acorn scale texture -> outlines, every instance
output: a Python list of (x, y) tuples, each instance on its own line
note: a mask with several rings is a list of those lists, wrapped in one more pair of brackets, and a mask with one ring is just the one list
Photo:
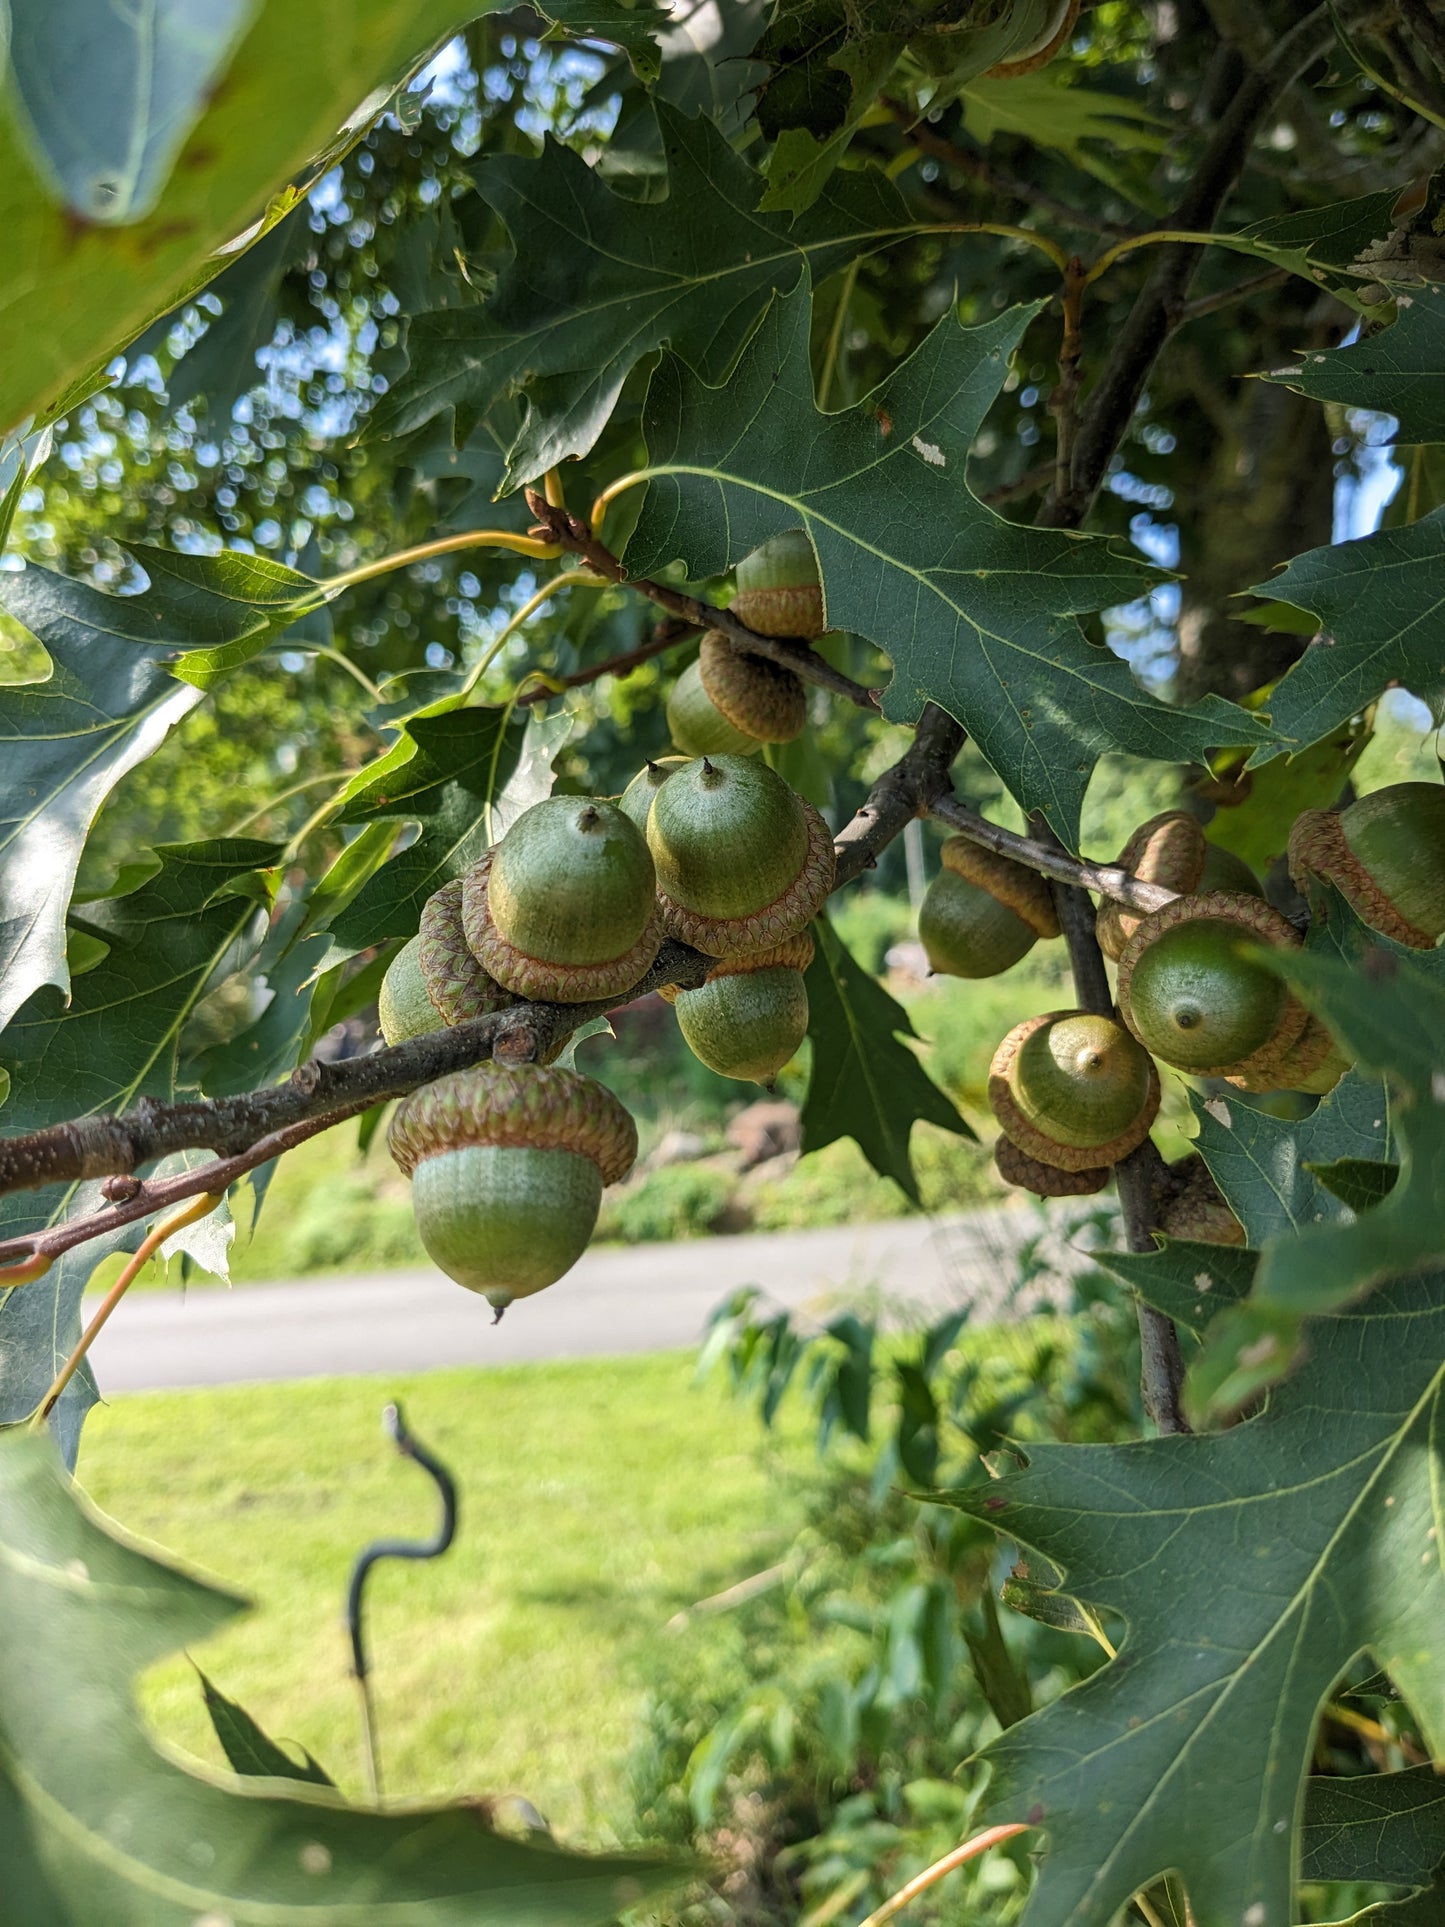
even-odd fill
[(398, 1108), (389, 1133), (389, 1147), (400, 1168), (413, 1178), (413, 1203), (419, 1234), (431, 1257), (460, 1284), (485, 1296), (497, 1310), (556, 1281), (579, 1257), (594, 1230), (603, 1185), (623, 1178), (636, 1158), (636, 1125), (615, 1097), (595, 1081), (556, 1067), (489, 1065), (454, 1074), (416, 1091)]
[(633, 986), (653, 962), (662, 939), (661, 915), (654, 893), (654, 869), (647, 842), (629, 816), (612, 803), (554, 795), (521, 814), (498, 843), (463, 879), (462, 920), (467, 944), (489, 974), (509, 990), (534, 1001), (584, 1002), (620, 994)]
[(1142, 1143), (1158, 1112), (1161, 1088), (1153, 1062), (1121, 1024), (1105, 1016), (1075, 1010), (1048, 1012), (1022, 1021), (1002, 1040), (991, 1063), (988, 1084), (989, 1105), (1006, 1136), (1026, 1155), (1068, 1171), (1110, 1166)]
[(818, 813), (765, 764), (744, 758), (721, 756), (691, 763), (673, 775), (655, 796), (646, 831), (657, 869), (658, 897), (665, 931), (712, 957), (730, 957), (761, 950), (797, 934), (814, 916), (834, 884), (835, 860), (831, 834)]
[(813, 938), (805, 931), (765, 951), (721, 961), (710, 969), (702, 988), (678, 991), (673, 999), (683, 1037), (698, 1059), (720, 1075), (770, 1085), (799, 1049), (807, 1033), (809, 1006), (803, 973), (814, 958)]
[(996, 1140), (993, 1151), (995, 1166), (1005, 1182), (1041, 1197), (1085, 1196), (1098, 1193), (1107, 1186), (1111, 1174), (1109, 1166), (1086, 1167), (1076, 1170), (1065, 1170), (1029, 1155), (1002, 1133)]

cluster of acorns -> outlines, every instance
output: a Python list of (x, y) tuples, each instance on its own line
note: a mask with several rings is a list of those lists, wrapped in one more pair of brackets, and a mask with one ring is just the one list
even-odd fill
[[(1122, 868), (1180, 894), (1147, 916), (1106, 901), (1095, 923), (1101, 947), (1117, 968), (1118, 1018), (1076, 1010), (1045, 1013), (1018, 1024), (997, 1048), (989, 1074), (989, 1101), (1002, 1130), (994, 1153), (1004, 1178), (1041, 1195), (1084, 1195), (1104, 1188), (1112, 1165), (1142, 1143), (1159, 1109), (1160, 1089), (1155, 1060), (1190, 1075), (1223, 1079), (1245, 1091), (1326, 1093), (1350, 1066), (1329, 1031), (1292, 996), (1284, 980), (1248, 954), (1251, 946), (1294, 948), (1302, 941), (1294, 925), (1266, 902), (1259, 878), (1241, 860), (1208, 841), (1198, 821), (1183, 811), (1155, 817), (1135, 831), (1117, 860)], [(1298, 889), (1315, 877), (1335, 884), (1369, 926), (1405, 945), (1431, 949), (1445, 932), (1445, 786), (1408, 782), (1370, 794), (1339, 812), (1307, 810), (1296, 821), (1289, 840), (1289, 868)], [(1036, 873), (955, 835), (942, 846), (942, 867), (920, 907), (919, 934), (933, 971), (977, 979), (1004, 971), (1059, 927), (1048, 887)], [(1244, 1235), (1196, 1159), (1188, 1159), (1164, 1204), (1163, 1228), (1173, 1236), (1235, 1243)]]
[[(803, 974), (814, 954), (808, 927), (833, 885), (832, 836), (819, 813), (751, 752), (799, 733), (805, 720), (804, 686), (790, 670), (739, 650), (720, 632), (709, 633), (697, 664), (681, 678), (667, 713), (681, 756), (646, 765), (618, 800), (555, 795), (523, 812), (474, 867), (427, 900), (418, 931), (388, 968), (378, 1006), (387, 1044), (529, 1001), (580, 1004), (623, 996), (645, 976), (666, 937), (679, 938), (713, 961), (700, 988), (665, 991), (694, 1054), (721, 1075), (769, 1083), (800, 1047), (809, 1021)], [(595, 1227), (603, 1186), (625, 1178), (637, 1155), (634, 1120), (605, 1086), (555, 1063), (508, 1066), (489, 1063), (426, 1084), (400, 1104), (388, 1136), (392, 1156), (413, 1181), (414, 1214), (423, 1244), (438, 1266), (498, 1309), (555, 1282), (579, 1257)], [(810, 546), (800, 532), (767, 543), (739, 566), (735, 611), (759, 635), (813, 637), (822, 631), (822, 595)]]

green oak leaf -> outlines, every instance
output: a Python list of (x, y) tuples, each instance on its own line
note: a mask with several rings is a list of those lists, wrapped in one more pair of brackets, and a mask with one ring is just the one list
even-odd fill
[(1341, 1158), (1330, 1162), (1310, 1164), (1309, 1170), (1330, 1192), (1356, 1213), (1369, 1209), (1383, 1200), (1399, 1181), (1400, 1169), (1397, 1164), (1376, 1160)]
[(921, 1202), (908, 1148), (912, 1127), (920, 1119), (969, 1138), (975, 1136), (950, 1099), (929, 1077), (902, 1039), (917, 1035), (905, 1010), (855, 961), (824, 917), (815, 922), (816, 953), (806, 973), (813, 1063), (801, 1118), (804, 1154), (818, 1150), (841, 1137), (852, 1137), (877, 1173), (893, 1179), (914, 1203)]
[(1265, 377), (1315, 399), (1341, 402), (1397, 418), (1396, 440), (1407, 443), (1445, 442), (1445, 287), (1427, 284), (1397, 294), (1394, 324), (1346, 347), (1307, 353), (1296, 366), (1270, 373)]
[(1288, 1927), (1302, 1793), (1320, 1707), (1351, 1660), (1367, 1651), (1401, 1689), (1433, 1754), (1445, 1752), (1445, 1660), (1438, 1635), (1445, 1611), (1445, 1517), (1433, 1472), (1445, 1417), (1445, 1271), (1386, 1283), (1368, 1303), (1311, 1322), (1307, 1361), (1259, 1416), (1213, 1437), (1169, 1436), (1120, 1445), (1029, 1445), (1027, 1469), (943, 1497), (1055, 1565), (1064, 1590), (1092, 1609), (1116, 1612), (1127, 1628), (1115, 1660), (983, 1749), (991, 1777), (973, 1825), (1028, 1819), (1043, 1829), (1041, 1875), (1022, 1916), (1026, 1927), (1105, 1927), (1135, 1892), (1174, 1869), (1186, 1885), (1196, 1927)]
[(656, 36), (668, 23), (668, 12), (658, 10), (650, 0), (639, 0), (635, 6), (624, 0), (532, 0), (533, 9), (562, 36), (610, 43), (624, 50), (635, 75), (644, 82), (656, 81), (662, 66)]
[(158, 847), (162, 866), (127, 895), (90, 900), (72, 910), (74, 923), (109, 946), (104, 959), (75, 980), (68, 1000), (55, 986), (43, 986), (32, 995), (0, 1038), (0, 1059), (12, 1079), (4, 1117), (7, 1130), (31, 1129), (72, 1117), (121, 1110), (141, 1096), (171, 1099), (179, 1086), (182, 1033), (194, 1008), (268, 904), (260, 872), (278, 856), (278, 846), (245, 838)]
[[(75, 979), (69, 1000), (52, 985), (36, 990), (0, 1038), (0, 1066), (9, 1076), (9, 1095), (0, 1117), (7, 1134), (36, 1129), (76, 1116), (124, 1109), (142, 1096), (169, 1100), (196, 1081), (181, 1052), (185, 1023), (209, 985), (258, 919), (257, 871), (277, 855), (273, 844), (239, 841), (161, 847), (161, 864), (126, 895), (88, 901), (74, 915), (105, 947), (99, 962)], [(80, 1302), (89, 1278), (103, 1258), (136, 1248), (149, 1227), (141, 1221), (65, 1253), (40, 1279), (0, 1294), (0, 1426), (18, 1423), (34, 1409), (80, 1334)], [(6, 1194), (0, 1201), (0, 1240), (102, 1207), (97, 1183)], [(55, 1430), (67, 1460), (73, 1460), (84, 1415), (97, 1394), (87, 1365), (73, 1380), (58, 1409)], [(210, 1218), (185, 1233), (186, 1245), (209, 1270), (225, 1268)], [(204, 1153), (183, 1153), (159, 1166), (160, 1176), (204, 1162)]]
[(1301, 1876), (1308, 1881), (1374, 1881), (1401, 1886), (1420, 1886), (1445, 1860), (1445, 1779), (1429, 1764), (1392, 1772), (1343, 1777), (1315, 1777), (1308, 1782), (1301, 1842)]
[(89, 4), (89, 0), (51, 0), (49, 5), (15, 10), (10, 45), (10, 73), (19, 123), (41, 176), (80, 222), (134, 223), (153, 211), (183, 143), (219, 82), (237, 38), (253, 9), (252, 0), (213, 0), (208, 6), (121, 8)]
[(1208, 1099), (1190, 1092), (1190, 1102), (1197, 1121), (1196, 1146), (1232, 1210), (1245, 1228), (1249, 1245), (1257, 1250), (1276, 1236), (1291, 1237), (1318, 1225), (1339, 1223), (1347, 1214), (1345, 1206), (1308, 1168), (1346, 1158), (1386, 1160), (1391, 1149), (1389, 1109), (1380, 1083), (1351, 1072), (1305, 1118), (1280, 1118), (1246, 1103), (1231, 1091)]
[(126, 772), (144, 760), (200, 699), (199, 692), (176, 681), (171, 669), (176, 647), (139, 598), (115, 598), (33, 566), (18, 573), (0, 573), (0, 604), (44, 644), (53, 666), (46, 681), (0, 687), (0, 999), (0, 1028), (43, 983), (68, 989), (64, 918), (86, 835), (107, 794)]
[(0, 1840), (5, 1846), (5, 1918), (30, 1927), (113, 1927), (124, 1920), (154, 1927), (193, 1927), (203, 1919), (302, 1927), (328, 1918), (355, 1927), (424, 1920), (438, 1927), (594, 1927), (686, 1876), (674, 1865), (620, 1853), (588, 1857), (493, 1833), (474, 1803), (380, 1811), (347, 1804), (329, 1787), (188, 1772), (153, 1747), (136, 1707), (136, 1675), (176, 1649), (193, 1645), (233, 1619), (246, 1603), (152, 1557), (84, 1503), (43, 1440), (0, 1441), (0, 1739)]
[(1099, 1249), (1090, 1253), (1093, 1262), (1128, 1282), (1148, 1305), (1196, 1333), (1249, 1294), (1258, 1261), (1258, 1252), (1246, 1248), (1205, 1242), (1168, 1239), (1157, 1253), (1140, 1253)]
[[(395, 86), (467, 21), (491, 10), (489, 0), (324, 0), (299, 8), (290, 0), (262, 0), (248, 9), (250, 24), (181, 148), (153, 210), (124, 226), (75, 219), (36, 174), (18, 115), (0, 115), (0, 222), (10, 259), (26, 266), (0, 283), (0, 331), (9, 348), (0, 367), (0, 432), (35, 416), (51, 419), (100, 383), (106, 364), (149, 324), (204, 286), (225, 263), (216, 256), (254, 223), (255, 237), (301, 201), (305, 183), (352, 145), (378, 115)], [(85, 16), (153, 19), (156, 8), (109, 9), (87, 4)], [(70, 8), (27, 7), (27, 17), (64, 24), (76, 17)], [(51, 66), (50, 79), (58, 89), (65, 83), (66, 66)]]
[[(1356, 1213), (1341, 1209), (1265, 1244), (1251, 1297), (1216, 1328), (1191, 1374), (1194, 1405), (1236, 1403), (1244, 1363), (1251, 1391), (1281, 1375), (1295, 1354), (1305, 1318), (1353, 1299), (1381, 1280), (1434, 1263), (1445, 1248), (1445, 1080), (1440, 1079), (1441, 1039), (1445, 1037), (1445, 952), (1417, 952), (1389, 942), (1363, 925), (1337, 892), (1320, 892), (1307, 949), (1271, 959), (1304, 1003), (1322, 1019), (1361, 1068), (1385, 1079), (1376, 1087), (1376, 1116), (1384, 1115), (1386, 1087), (1398, 1176), (1376, 1202)], [(1308, 1167), (1334, 1165), (1341, 1159), (1388, 1170), (1395, 1160), (1380, 1157), (1375, 1154), (1306, 1157)], [(1300, 1179), (1338, 1200), (1338, 1186), (1325, 1185), (1311, 1167)]]
[(67, 987), (63, 920), (84, 839), (103, 801), (120, 777), (150, 754), (204, 692), (324, 605), (328, 591), (310, 578), (271, 560), (234, 551), (197, 556), (138, 545), (130, 550), (150, 580), (140, 594), (112, 595), (33, 563), (16, 573), (0, 572), (0, 605), (45, 645), (53, 667), (47, 680), (0, 687), (0, 770), (0, 1028), (38, 985)]
[(1256, 751), (1253, 761), (1263, 763), (1282, 751), (1304, 749), (1339, 728), (1391, 686), (1401, 685), (1432, 706), (1437, 721), (1445, 718), (1445, 652), (1440, 635), (1445, 614), (1445, 509), (1439, 509), (1406, 526), (1380, 529), (1369, 536), (1306, 552), (1291, 562), (1281, 574), (1249, 591), (1308, 610), (1321, 622), (1322, 635), (1284, 675), (1269, 699), (1275, 742)]
[(203, 1671), (196, 1669), (206, 1708), (218, 1740), (232, 1770), (241, 1776), (271, 1779), (289, 1779), (329, 1787), (336, 1783), (304, 1748), (304, 1762), (298, 1763), (276, 1741), (272, 1740), (246, 1710), (220, 1692)]
[[(1356, 291), (1362, 282), (1391, 278), (1390, 263), (1380, 255), (1397, 228), (1392, 214), (1399, 195), (1393, 188), (1344, 201), (1268, 218), (1215, 240), (1222, 246), (1271, 262), (1317, 284), (1327, 280), (1335, 297), (1359, 311), (1374, 314)], [(1415, 270), (1402, 261), (1401, 270), (1408, 278), (1415, 279)]]
[(694, 578), (721, 574), (767, 537), (789, 527), (806, 527), (823, 571), (828, 625), (864, 635), (893, 658), (895, 674), (883, 700), (889, 719), (912, 723), (931, 700), (962, 722), (1025, 811), (1041, 810), (1069, 847), (1076, 847), (1080, 808), (1093, 766), (1109, 750), (1176, 760), (1228, 744), (1258, 744), (1269, 734), (1262, 721), (1213, 696), (1190, 709), (1170, 708), (1145, 692), (1120, 659), (1086, 641), (1075, 615), (1136, 598), (1152, 571), (1098, 539), (1018, 526), (987, 510), (965, 483), (970, 447), (1009, 370), (1009, 357), (1039, 308), (1020, 306), (975, 329), (947, 315), (908, 360), (853, 409), (826, 415), (816, 408), (809, 357), (810, 300), (802, 290), (771, 305), (725, 388), (710, 387), (675, 355), (665, 356), (651, 380), (645, 411), (648, 493), (625, 559), (632, 573), (653, 574), (681, 555)]
[[(1210, 842), (1233, 852), (1263, 876), (1272, 861), (1285, 854), (1290, 829), (1303, 809), (1330, 809), (1341, 795), (1355, 765), (1372, 738), (1364, 717), (1357, 717), (1309, 748), (1250, 772), (1244, 801), (1219, 809), (1207, 828)], [(1314, 624), (1305, 618), (1311, 634)]]
[(623, 382), (638, 360), (667, 342), (714, 380), (722, 380), (770, 293), (794, 285), (805, 262), (817, 280), (916, 225), (897, 191), (875, 170), (840, 177), (799, 222), (757, 211), (763, 184), (707, 118), (689, 119), (660, 99), (656, 102), (670, 189), (663, 200), (641, 202), (620, 197), (571, 149), (548, 139), (540, 159), (494, 155), (477, 171), (477, 189), (507, 227), (517, 249), (485, 307), (449, 308), (411, 318), (407, 335), (408, 367), (372, 414), (370, 433), (407, 434), (450, 408), (469, 426), (510, 389), (528, 396), (529, 411), (508, 458), (514, 485), (591, 448), (609, 417)]

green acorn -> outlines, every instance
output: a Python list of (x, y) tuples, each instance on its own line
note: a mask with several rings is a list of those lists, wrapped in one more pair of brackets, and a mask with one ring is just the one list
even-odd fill
[(722, 1076), (769, 1085), (800, 1048), (807, 1032), (809, 1008), (803, 973), (814, 958), (814, 942), (806, 930), (765, 951), (721, 960), (710, 970), (702, 988), (662, 992), (674, 1004), (683, 1038), (700, 1061)]
[(977, 980), (1000, 973), (1019, 961), (1041, 937), (1057, 937), (1060, 928), (1049, 886), (1041, 876), (1009, 858), (993, 853), (961, 834), (946, 838), (940, 852), (942, 868), (926, 890), (918, 915), (918, 934), (933, 972)]
[(1064, 44), (1072, 32), (1080, 11), (1081, 0), (1054, 0), (1041, 28), (1005, 58), (988, 69), (986, 77), (992, 79), (1020, 78), (1031, 74), (1047, 63)]
[(655, 861), (664, 930), (711, 957), (734, 957), (772, 947), (803, 930), (832, 888), (835, 866), (832, 838), (820, 815), (765, 764), (746, 758), (721, 756), (685, 764), (655, 793), (646, 836)]
[(823, 589), (812, 544), (803, 529), (793, 529), (768, 539), (739, 563), (736, 569), (737, 590), (730, 611), (757, 634), (771, 637), (814, 639), (825, 632)]
[[(1263, 887), (1252, 869), (1233, 853), (1208, 841), (1198, 820), (1186, 811), (1171, 811), (1154, 816), (1134, 831), (1116, 860), (1118, 866), (1143, 880), (1186, 895), (1231, 891), (1263, 898)], [(1111, 900), (1101, 903), (1096, 920), (1096, 936), (1106, 955), (1116, 962), (1143, 915)]]
[(658, 789), (678, 769), (684, 766), (690, 759), (679, 755), (650, 759), (628, 785), (618, 800), (617, 807), (622, 810), (645, 836), (653, 799)]
[(611, 997), (630, 989), (653, 962), (661, 942), (661, 921), (654, 893), (654, 870), (647, 843), (630, 816), (612, 803), (555, 795), (525, 810), (464, 880), (462, 911), (466, 942), (487, 972), (505, 987), (528, 999), (576, 1003)]
[(1118, 995), (1124, 1022), (1145, 1047), (1162, 1061), (1199, 1076), (1270, 1077), (1304, 1029), (1306, 1013), (1278, 975), (1244, 954), (1251, 944), (1295, 949), (1301, 940), (1292, 926), (1267, 904), (1238, 893), (1221, 892), (1200, 896), (1182, 896), (1140, 920), (1119, 958)]
[(383, 978), (378, 997), (379, 1026), (385, 1045), (394, 1046), (417, 1036), (445, 1027), (446, 1020), (430, 999), (419, 963), (420, 937), (414, 935), (391, 961)]
[(802, 682), (790, 669), (740, 650), (722, 631), (712, 630), (704, 636), (698, 659), (683, 672), (669, 698), (666, 715), (674, 742), (689, 756), (754, 753), (765, 743), (783, 743), (797, 738), (806, 723), (806, 694)]
[(1027, 1156), (1067, 1171), (1093, 1170), (1114, 1164), (1144, 1141), (1159, 1109), (1160, 1081), (1148, 1055), (1120, 1024), (1111, 1018), (1082, 1011), (1055, 1011), (1024, 1020), (1005, 1037), (994, 1054), (988, 1081), (989, 1105), (1008, 1139)]
[(413, 1210), (421, 1242), (438, 1266), (466, 1288), (485, 1296), (499, 1315), (509, 1303), (555, 1283), (580, 1257), (595, 1227), (603, 1187), (625, 1177), (637, 1155), (635, 1122), (612, 1093), (592, 1079), (553, 1066), (484, 1066), (445, 1076), (411, 1094), (398, 1108), (389, 1131), (389, 1148), (400, 1169), (413, 1179)]
[(1289, 868), (1297, 887), (1304, 891), (1312, 875), (1335, 884), (1369, 927), (1405, 946), (1432, 949), (1445, 931), (1445, 785), (1414, 782), (1390, 786), (1362, 797), (1338, 813), (1314, 810), (1300, 813), (1289, 839)]

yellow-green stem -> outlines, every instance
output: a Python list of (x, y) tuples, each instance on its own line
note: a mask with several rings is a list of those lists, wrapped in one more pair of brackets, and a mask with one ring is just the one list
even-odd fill
[(205, 1216), (221, 1202), (220, 1194), (203, 1193), (148, 1233), (111, 1288), (54, 1380), (30, 1421), (29, 1430), (36, 1432), (44, 1430), (52, 1411), (89, 1351), (95, 1339), (144, 1265), (166, 1239), (189, 1224)]
[(324, 579), (321, 585), (329, 595), (422, 561), (479, 547), (496, 547), (535, 559), (548, 560), (558, 558), (563, 552), (560, 546), (538, 538), (495, 529), (483, 529), (439, 539), (397, 552), (338, 575)]
[(1011, 1823), (988, 1829), (953, 1850), (915, 1877), (860, 1923), (860, 1927), (882, 1927), (914, 1899), (958, 1867), (1004, 1841), (1028, 1830), (1023, 1823)]

